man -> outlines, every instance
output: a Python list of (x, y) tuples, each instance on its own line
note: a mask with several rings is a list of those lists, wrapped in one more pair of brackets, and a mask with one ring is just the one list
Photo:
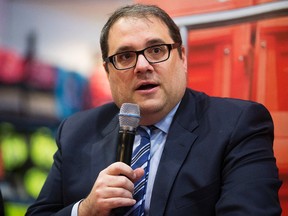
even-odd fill
[[(51, 171), (36, 202), (28, 210), (26, 215), (98, 215), (102, 216), (115, 215), (121, 207), (135, 208), (144, 204), (145, 215), (156, 216), (165, 215), (177, 216), (200, 215), (281, 215), (281, 210), (278, 198), (280, 183), (272, 147), (273, 139), (273, 123), (267, 110), (261, 104), (234, 99), (224, 99), (212, 97), (186, 88), (187, 61), (179, 30), (170, 17), (158, 7), (138, 4), (121, 8), (112, 15), (102, 30), (101, 39), (101, 46), (104, 63), (114, 102), (101, 107), (73, 115), (60, 125), (57, 140), (58, 150), (55, 155)], [(140, 126), (154, 125), (155, 129), (151, 135), (150, 167), (147, 189), (140, 203), (133, 198), (134, 185), (147, 172), (141, 167), (134, 169), (124, 163), (116, 161), (117, 138), (119, 129), (118, 114), (122, 103), (134, 103), (139, 105), (141, 113)], [(136, 135), (134, 145), (139, 145), (140, 137)]]

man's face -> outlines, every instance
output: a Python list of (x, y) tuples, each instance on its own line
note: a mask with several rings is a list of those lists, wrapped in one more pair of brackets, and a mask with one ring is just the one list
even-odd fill
[[(141, 116), (140, 125), (153, 124), (162, 119), (181, 99), (185, 91), (186, 85), (186, 75), (187, 67), (184, 49), (182, 47), (182, 59), (180, 58), (177, 48), (171, 50), (170, 56), (168, 60), (160, 63), (151, 64), (146, 60), (144, 56), (140, 54), (135, 67), (125, 70), (118, 70), (110, 63), (108, 63), (108, 78), (113, 98), (119, 108), (123, 103), (135, 103), (140, 106)], [(125, 51), (138, 51), (150, 46), (162, 44), (173, 44), (174, 42), (169, 35), (168, 28), (158, 18), (152, 17), (148, 19), (132, 18), (121, 18), (114, 24), (110, 30), (108, 39), (109, 49), (108, 56)]]

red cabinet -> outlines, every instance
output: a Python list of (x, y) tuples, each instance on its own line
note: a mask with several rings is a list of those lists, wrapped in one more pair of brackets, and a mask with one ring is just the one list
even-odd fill
[[(189, 24), (185, 24), (188, 30), (187, 37), (188, 63), (188, 84), (191, 88), (205, 92), (211, 95), (238, 98), (252, 100), (262, 103), (268, 108), (274, 121), (275, 131), (274, 151), (279, 169), (280, 177), (284, 182), (280, 190), (280, 197), (283, 210), (283, 215), (288, 215), (288, 14), (284, 15), (281, 8), (281, 18), (268, 19), (265, 15), (257, 16), (252, 15), (242, 20), (240, 18), (237, 25), (227, 25), (228, 20), (219, 24), (220, 27), (203, 28), (199, 29), (189, 30)], [(172, 0), (164, 1), (159, 0), (156, 4), (165, 9), (171, 15), (175, 17), (180, 16), (185, 16), (189, 19), (189, 15), (202, 14), (220, 11), (236, 9), (268, 3), (273, 3), (282, 3), (274, 0), (245, 0), (241, 1), (233, 0), (228, 1), (222, 0), (209, 0), (205, 1), (199, 0), (188, 1), (182, 0), (176, 2)], [(151, 0), (138, 0), (135, 2), (146, 3), (151, 3), (156, 2)], [(269, 14), (269, 17), (277, 17), (277, 11)]]

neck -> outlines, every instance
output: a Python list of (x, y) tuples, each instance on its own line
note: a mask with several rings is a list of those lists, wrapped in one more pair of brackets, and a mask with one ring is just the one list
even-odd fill
[(164, 114), (160, 116), (159, 115), (155, 115), (154, 117), (153, 113), (151, 116), (151, 114), (145, 115), (146, 114), (142, 115), (141, 114), (141, 119), (139, 123), (139, 125), (145, 126), (152, 125), (156, 124), (158, 122), (164, 118), (167, 114)]

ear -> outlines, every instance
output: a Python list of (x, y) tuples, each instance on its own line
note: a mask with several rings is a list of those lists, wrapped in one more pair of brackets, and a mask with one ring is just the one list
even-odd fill
[(186, 57), (186, 50), (184, 46), (182, 44), (181, 49), (181, 51), (182, 57)]
[(107, 62), (103, 62), (103, 66), (107, 74), (107, 77), (109, 75), (109, 71)]
[(186, 51), (184, 46), (181, 46), (182, 60), (184, 68), (185, 68), (187, 74), (187, 60)]

